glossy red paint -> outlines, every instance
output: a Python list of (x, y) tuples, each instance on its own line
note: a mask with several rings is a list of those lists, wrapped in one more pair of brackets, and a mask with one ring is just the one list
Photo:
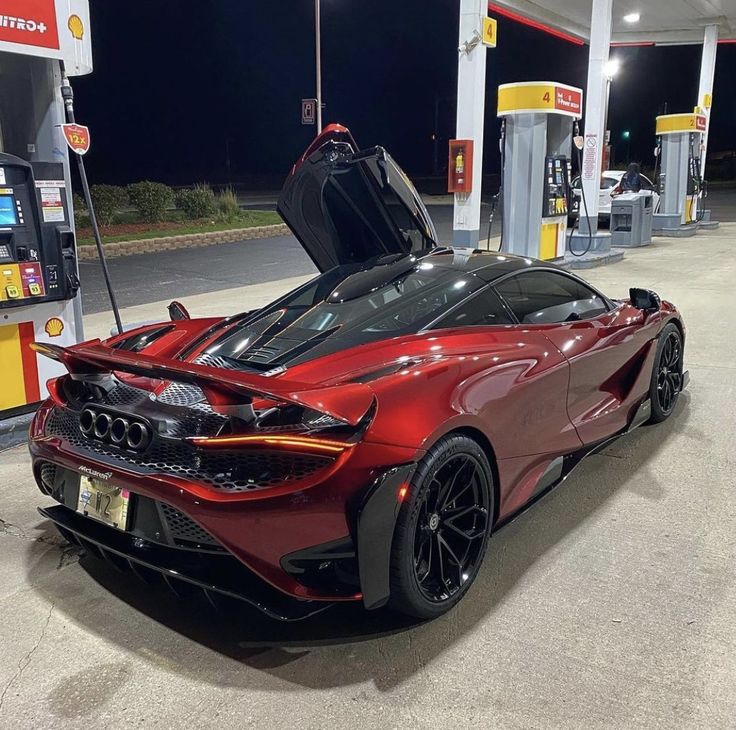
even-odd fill
[[(439, 330), (387, 339), (294, 365), (287, 373), (270, 377), (223, 370), (174, 358), (220, 320), (185, 320), (170, 323), (171, 329), (139, 354), (110, 349), (133, 332), (104, 343), (94, 342), (72, 348), (61, 357), (73, 372), (114, 372), (137, 386), (155, 392), (166, 377), (184, 378), (205, 387), (208, 397), (232, 403), (244, 392), (269, 402), (307, 403), (326, 413), (338, 413), (355, 425), (374, 402), (375, 414), (350, 447), (330, 455), (322, 469), (288, 485), (233, 494), (166, 474), (143, 475), (82, 456), (61, 439), (45, 435), (49, 413), (59, 405), (50, 399), (40, 408), (32, 424), (30, 447), (34, 462), (50, 461), (75, 471), (81, 466), (109, 471), (112, 482), (139, 494), (170, 504), (207, 530), (230, 552), (274, 587), (294, 597), (332, 601), (336, 596), (301, 584), (281, 567), (281, 559), (288, 554), (353, 535), (356, 508), (369, 486), (390, 468), (417, 461), (444, 434), (462, 429), (476, 435), (487, 448), (498, 478), (498, 520), (506, 520), (536, 495), (543, 474), (554, 461), (624, 430), (647, 393), (657, 334), (669, 320), (681, 321), (675, 307), (664, 301), (660, 313), (645, 314), (624, 302), (598, 319), (554, 325), (511, 325)], [(389, 362), (397, 367), (367, 383), (355, 383), (356, 378), (384, 369)], [(214, 334), (196, 348), (198, 353), (214, 338)], [(397, 504), (408, 492), (397, 491)], [(233, 449), (250, 447), (244, 443), (230, 445)]]
[(292, 175), (309, 156), (322, 147), (327, 141), (342, 142), (351, 146), (354, 150), (358, 150), (358, 146), (348, 128), (338, 123), (334, 123), (326, 126), (318, 136), (313, 141), (292, 168), (291, 173)]

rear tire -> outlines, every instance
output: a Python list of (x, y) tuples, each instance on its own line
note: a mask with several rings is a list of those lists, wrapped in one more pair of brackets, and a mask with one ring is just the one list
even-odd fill
[(465, 594), (475, 579), (485, 554), (494, 512), (494, 492), (492, 471), (486, 454), (475, 440), (460, 434), (449, 434), (438, 441), (420, 461), (410, 484), (408, 497), (401, 507), (392, 545), (390, 606), (399, 612), (424, 619), (436, 618), (451, 609)]
[(667, 419), (673, 412), (682, 388), (683, 376), (683, 345), (682, 336), (678, 327), (670, 322), (665, 327), (660, 336), (655, 357), (650, 387), (651, 415), (650, 422), (659, 423)]

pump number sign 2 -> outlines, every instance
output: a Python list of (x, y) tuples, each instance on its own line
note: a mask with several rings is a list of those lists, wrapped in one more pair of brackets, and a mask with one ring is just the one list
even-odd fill
[(77, 154), (82, 155), (86, 154), (90, 146), (90, 134), (89, 130), (86, 126), (75, 124), (63, 124), (62, 129), (67, 143), (71, 150)]

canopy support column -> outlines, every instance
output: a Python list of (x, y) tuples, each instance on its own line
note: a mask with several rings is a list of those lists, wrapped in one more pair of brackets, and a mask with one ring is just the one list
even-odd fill
[(708, 140), (710, 125), (710, 120), (718, 39), (718, 25), (709, 25), (705, 27), (697, 105), (702, 108), (706, 118), (706, 129), (702, 139), (703, 148), (701, 158), (701, 177), (705, 178), (706, 161)]
[(612, 10), (613, 0), (593, 0), (592, 7), (590, 44), (585, 109), (585, 146), (583, 152), (583, 168), (581, 172), (582, 184), (587, 206), (587, 218), (583, 205), (580, 211), (580, 231), (581, 235), (596, 234), (598, 226), (598, 203), (605, 130), (607, 77), (605, 69), (609, 56), (612, 27)]
[(486, 62), (486, 47), (480, 42), (482, 30), (482, 18), (487, 16), (488, 0), (460, 0), (457, 113), (456, 122), (456, 138), (473, 140), (472, 181), (472, 193), (455, 193), (453, 218), (454, 244), (460, 246), (477, 247), (480, 235), (480, 228), (485, 96)]

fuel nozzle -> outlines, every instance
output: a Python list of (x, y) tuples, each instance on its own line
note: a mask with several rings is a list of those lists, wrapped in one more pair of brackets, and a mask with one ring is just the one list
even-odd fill
[(74, 100), (74, 93), (62, 62), (61, 75), (61, 93), (64, 103), (66, 111), (73, 116)]

